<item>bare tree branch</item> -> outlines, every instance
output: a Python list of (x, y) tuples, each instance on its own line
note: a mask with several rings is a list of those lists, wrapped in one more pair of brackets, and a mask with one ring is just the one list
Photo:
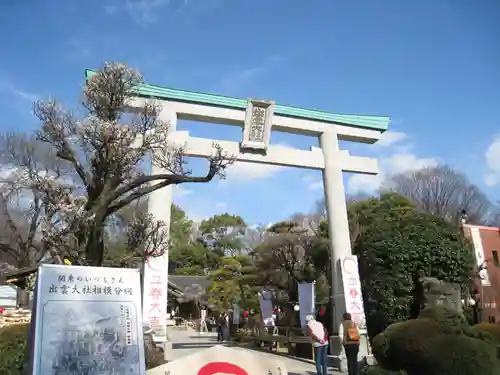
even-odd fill
[(3, 169), (0, 180), (0, 222), (4, 227), (5, 234), (0, 234), (0, 251), (9, 255), (15, 262), (15, 267), (30, 266), (35, 264), (44, 255), (38, 238), (41, 220), (44, 214), (44, 207), (41, 200), (41, 193), (33, 183), (41, 175), (45, 176), (49, 174), (60, 176), (65, 173), (64, 164), (57, 159), (50, 149), (39, 143), (30, 135), (19, 133), (9, 133), (0, 135), (0, 159)]
[(469, 182), (465, 175), (446, 166), (436, 166), (438, 167), (425, 168), (409, 173), (404, 173), (393, 175), (384, 183), (383, 190), (391, 190), (410, 199), (421, 209), (428, 213), (439, 216), (458, 226), (463, 210), (467, 213), (469, 223), (479, 225), (491, 225), (498, 216), (498, 209), (477, 186)]
[[(183, 157), (184, 148), (169, 141), (170, 123), (161, 120), (159, 115), (162, 109), (155, 100), (145, 102), (142, 108), (133, 113), (126, 113), (137, 86), (143, 82), (140, 74), (122, 64), (110, 63), (103, 66), (100, 71), (88, 80), (84, 93), (83, 105), (87, 112), (81, 120), (54, 101), (35, 103), (35, 113), (42, 125), (37, 134), (38, 141), (52, 150), (54, 154), (72, 170), (74, 178), (66, 182), (54, 177), (55, 173), (45, 176), (37, 175), (32, 179), (37, 189), (43, 192), (40, 198), (46, 210), (42, 230), (44, 247), (56, 252), (62, 249), (89, 265), (99, 265), (103, 262), (105, 226), (112, 216), (125, 207), (156, 190), (172, 184), (209, 182), (216, 176), (223, 177), (226, 169), (234, 160), (221, 149), (219, 145), (214, 144), (214, 154), (209, 160), (208, 172), (203, 176), (192, 176)], [(144, 170), (144, 164), (150, 161), (155, 166), (167, 172), (153, 175)], [(153, 231), (148, 231), (143, 228), (135, 234), (146, 236), (142, 241), (157, 242), (158, 238), (153, 238)], [(158, 232), (161, 227), (151, 224)]]

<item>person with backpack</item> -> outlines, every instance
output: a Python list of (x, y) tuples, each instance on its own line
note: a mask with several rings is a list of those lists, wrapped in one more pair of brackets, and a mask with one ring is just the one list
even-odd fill
[(320, 322), (315, 319), (313, 315), (307, 315), (305, 319), (306, 325), (306, 333), (313, 341), (316, 368), (317, 370), (317, 375), (327, 375), (327, 362), (328, 338), (328, 332), (324, 325)]
[(352, 319), (351, 314), (347, 313), (343, 313), (343, 319), (342, 326), (343, 330), (342, 341), (347, 359), (348, 375), (358, 375), (358, 356), (360, 345), (360, 335), (358, 327), (356, 323)]

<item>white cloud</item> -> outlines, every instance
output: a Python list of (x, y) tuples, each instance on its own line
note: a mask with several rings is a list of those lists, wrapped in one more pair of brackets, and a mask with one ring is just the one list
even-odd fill
[(173, 190), (173, 195), (177, 198), (184, 197), (184, 196), (192, 194), (192, 191), (189, 189), (181, 185), (174, 185)]
[(104, 5), (104, 9), (108, 14), (113, 15), (122, 12), (128, 13), (134, 22), (144, 27), (156, 23), (164, 12), (161, 11), (171, 2), (168, 0), (127, 0), (120, 2), (113, 4)]
[(227, 175), (227, 180), (247, 181), (248, 180), (265, 179), (269, 177), (278, 172), (282, 168), (279, 166), (271, 165), (254, 163), (240, 162), (236, 162), (235, 164), (228, 168)]
[(348, 180), (347, 191), (352, 194), (353, 193), (373, 192), (378, 189), (385, 178), (390, 175), (400, 173), (414, 171), (426, 167), (436, 166), (439, 161), (435, 158), (420, 158), (413, 153), (405, 152), (398, 152), (389, 156), (380, 158), (379, 161), (380, 173), (376, 176), (356, 174), (351, 175)]
[(319, 190), (323, 188), (323, 181), (321, 180), (317, 180), (319, 181), (313, 181), (309, 183), (308, 188), (311, 190)]
[(104, 11), (111, 16), (122, 14), (127, 14), (134, 22), (140, 26), (145, 27), (151, 26), (160, 22), (167, 22), (172, 19), (178, 20), (182, 17), (189, 20), (193, 15), (203, 15), (216, 9), (221, 5), (222, 0), (212, 0), (208, 1), (192, 0), (108, 0), (104, 6)]
[(497, 185), (500, 181), (500, 137), (496, 137), (486, 150), (485, 155), (486, 163), (489, 169), (487, 173), (484, 178), (484, 181), (487, 186), (493, 186)]
[[(227, 168), (227, 178), (224, 182), (238, 182), (261, 179), (265, 179), (270, 177), (276, 173), (283, 169), (283, 167), (274, 165), (265, 164), (257, 163), (241, 162), (237, 162)], [(290, 148), (289, 146), (281, 144), (283, 145), (272, 145), (275, 147), (281, 148), (285, 151)]]
[(313, 190), (319, 190), (323, 188), (323, 182), (321, 178), (319, 178), (315, 175), (309, 174), (307, 174), (302, 177), (302, 181), (307, 185), (308, 189)]
[(2, 80), (0, 83), (0, 92), (5, 92), (5, 93), (18, 98), (20, 100), (30, 102), (34, 102), (40, 100), (40, 95), (35, 93), (29, 92), (6, 80)]
[(400, 143), (408, 138), (407, 134), (403, 132), (391, 131), (386, 131), (377, 142), (375, 145), (382, 147), (389, 147), (397, 143)]
[(218, 84), (213, 89), (213, 91), (220, 92), (228, 95), (232, 95), (238, 92), (249, 83), (255, 80), (259, 76), (273, 69), (283, 61), (283, 57), (278, 55), (271, 55), (256, 65), (232, 71), (226, 74)]
[[(366, 193), (376, 192), (386, 177), (393, 174), (416, 170), (437, 165), (438, 160), (434, 158), (419, 158), (412, 150), (412, 145), (409, 141), (408, 135), (404, 132), (388, 131), (382, 137), (376, 144), (382, 147), (377, 149), (379, 155), (372, 156), (377, 158), (379, 162), (380, 173), (376, 176), (359, 174), (352, 174), (348, 177), (347, 182), (346, 190), (349, 194)], [(323, 183), (321, 179), (313, 178), (308, 174), (302, 179), (307, 183), (309, 190), (319, 190), (323, 188)]]

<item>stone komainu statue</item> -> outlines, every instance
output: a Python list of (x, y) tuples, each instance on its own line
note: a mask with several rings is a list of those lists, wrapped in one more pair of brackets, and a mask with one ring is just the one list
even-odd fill
[(448, 283), (432, 277), (426, 277), (420, 274), (416, 274), (414, 277), (414, 285), (413, 294), (414, 300), (411, 309), (411, 316), (415, 318), (418, 317), (420, 311), (425, 308), (437, 305), (441, 305), (461, 312), (461, 291), (460, 284)]

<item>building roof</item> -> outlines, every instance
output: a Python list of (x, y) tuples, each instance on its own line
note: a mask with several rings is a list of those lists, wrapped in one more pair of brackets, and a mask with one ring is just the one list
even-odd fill
[[(200, 276), (169, 275), (168, 279), (168, 288), (170, 293), (177, 297), (183, 294), (186, 288), (195, 285), (199, 285), (207, 290), (211, 283), (206, 277)], [(0, 284), (14, 285), (23, 288), (26, 278), (37, 271), (38, 266), (33, 266), (20, 269), (14, 269), (10, 268), (0, 273)]]
[[(384, 116), (339, 114), (318, 110), (301, 108), (292, 106), (280, 105), (274, 105), (274, 113), (278, 115), (338, 124), (375, 130), (382, 132), (386, 131), (390, 121), (390, 117)], [(136, 87), (135, 94), (140, 97), (151, 98), (184, 102), (229, 108), (242, 109), (246, 109), (248, 100), (205, 93), (174, 89), (162, 86), (147, 84), (143, 84)], [(87, 80), (98, 72), (88, 69), (84, 72)]]
[(187, 287), (197, 284), (206, 289), (210, 287), (211, 283), (212, 282), (203, 276), (195, 276), (173, 275), (169, 275), (169, 285), (174, 287), (183, 292)]

